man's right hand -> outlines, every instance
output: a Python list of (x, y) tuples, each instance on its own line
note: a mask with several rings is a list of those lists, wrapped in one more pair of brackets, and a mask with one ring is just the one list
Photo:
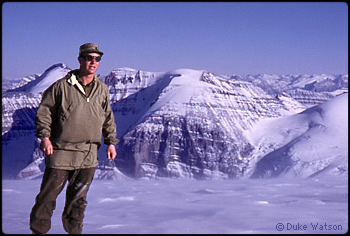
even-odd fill
[(45, 137), (47, 138), (43, 138), (41, 141), (40, 148), (46, 155), (50, 155), (53, 154), (53, 147), (51, 142), (49, 138)]

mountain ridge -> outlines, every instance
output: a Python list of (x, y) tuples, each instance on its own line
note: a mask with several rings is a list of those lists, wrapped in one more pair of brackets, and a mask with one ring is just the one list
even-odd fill
[[(268, 144), (254, 145), (246, 135), (246, 131), (252, 128), (259, 121), (268, 118), (279, 118), (291, 116), (335, 98), (337, 94), (347, 93), (347, 75), (338, 76), (333, 78), (339, 86), (328, 86), (333, 91), (315, 92), (318, 83), (328, 80), (327, 84), (333, 77), (324, 75), (312, 81), (303, 81), (302, 77), (263, 75), (248, 79), (216, 75), (204, 70), (179, 69), (166, 72), (146, 72), (130, 68), (117, 68), (108, 75), (100, 77), (110, 89), (110, 102), (116, 118), (118, 137), (121, 141), (118, 150), (117, 166), (122, 172), (118, 171), (105, 173), (100, 168), (98, 177), (105, 178), (120, 179), (123, 175), (152, 178), (166, 177), (193, 178), (240, 178), (248, 176), (258, 159), (263, 159), (257, 152)], [(8, 159), (12, 155), (16, 157), (22, 164), (15, 168), (17, 173), (7, 170), (9, 176), (18, 175), (19, 178), (34, 178), (42, 174), (44, 158), (33, 133), (35, 114), (44, 89), (71, 69), (61, 62), (47, 69), (36, 82), (32, 81), (19, 88), (5, 92), (3, 96), (3, 145), (5, 150), (3, 154), (7, 168), (16, 165)], [(25, 151), (25, 157), (18, 159), (20, 152), (12, 149), (16, 146), (15, 137), (22, 137), (33, 146)], [(104, 162), (105, 150), (99, 150), (99, 162)], [(272, 78), (277, 78), (272, 91), (269, 86)], [(298, 81), (298, 86), (291, 86)], [(309, 74), (305, 79), (311, 78)]]

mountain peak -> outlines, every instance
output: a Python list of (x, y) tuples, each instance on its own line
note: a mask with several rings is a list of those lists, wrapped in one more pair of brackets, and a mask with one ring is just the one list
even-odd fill
[(51, 66), (47, 69), (46, 69), (44, 73), (50, 71), (54, 69), (69, 69), (67, 65), (63, 63), (58, 63), (56, 64), (55, 64)]
[(46, 69), (44, 73), (40, 76), (34, 80), (28, 83), (21, 87), (11, 90), (8, 91), (11, 92), (26, 92), (36, 94), (42, 93), (44, 91), (52, 84), (59, 79), (64, 77), (71, 69), (66, 65), (63, 63), (57, 63)]

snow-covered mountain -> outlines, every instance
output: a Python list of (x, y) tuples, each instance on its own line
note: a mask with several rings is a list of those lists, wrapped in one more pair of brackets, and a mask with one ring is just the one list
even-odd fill
[(327, 172), (333, 175), (342, 175), (347, 176), (348, 172), (348, 93), (337, 96), (337, 97), (331, 100), (306, 110), (301, 113), (276, 119), (276, 118), (262, 120), (257, 123), (249, 130), (245, 132), (246, 136), (255, 147), (255, 154), (252, 155), (256, 164), (252, 165), (250, 177), (271, 177), (283, 175), (290, 176), (311, 177), (323, 174)]
[[(198, 71), (186, 69), (180, 69), (161, 74), (154, 85), (141, 90), (136, 96), (128, 97), (122, 101), (120, 106), (118, 101), (113, 107), (129, 107), (136, 118), (126, 127), (131, 127), (122, 137), (119, 150), (120, 156), (117, 163), (122, 169), (126, 169), (128, 173), (139, 177), (150, 176), (211, 178), (215, 175), (234, 178), (242, 176), (245, 168), (249, 165), (250, 152), (254, 149), (242, 134), (242, 130), (246, 129), (263, 117), (277, 117), (302, 111), (306, 108), (289, 98), (289, 103), (272, 97), (259, 88), (247, 82), (228, 80), (204, 71)], [(130, 117), (127, 112), (125, 118)]]
[(2, 80), (2, 92), (5, 92), (9, 90), (13, 90), (13, 89), (21, 87), (30, 82), (36, 80), (39, 76), (40, 78), (41, 74), (36, 74), (32, 75), (26, 76), (23, 78), (3, 79)]
[(244, 76), (234, 75), (230, 77), (232, 79), (245, 81), (249, 81), (255, 85), (260, 87), (269, 94), (278, 96), (280, 93), (288, 94), (301, 103), (309, 107), (311, 107), (331, 99), (335, 96), (348, 91), (348, 75), (327, 75), (323, 74), (319, 75), (277, 75), (261, 74), (256, 76), (250, 75)]
[[(99, 154), (100, 165), (96, 173), (96, 178), (123, 178), (127, 175), (138, 177), (231, 178), (277, 176), (283, 173), (304, 177), (315, 175), (324, 168), (328, 169), (328, 174), (347, 173), (347, 139), (347, 75), (331, 76), (302, 75), (296, 76), (259, 75), (246, 77), (238, 76), (218, 76), (206, 71), (180, 69), (167, 72), (147, 72), (135, 70), (131, 68), (118, 68), (103, 78), (110, 90), (111, 104), (116, 118), (118, 137), (121, 141), (118, 150), (117, 169), (105, 161), (105, 147), (101, 147)], [(3, 133), (3, 177), (33, 178), (42, 174), (44, 156), (34, 135), (34, 122), (36, 110), (40, 102), (42, 92), (52, 83), (66, 74), (70, 69), (61, 63), (51, 67), (40, 76), (24, 85), (3, 93)], [(327, 123), (315, 118), (320, 110), (327, 115)], [(324, 148), (300, 149), (303, 145), (317, 147), (315, 142), (322, 143)], [(338, 137), (334, 123), (338, 123), (344, 132)], [(335, 107), (341, 111), (335, 117), (331, 111)], [(345, 124), (330, 121), (337, 120), (340, 115)], [(329, 156), (330, 150), (336, 150), (337, 156)], [(317, 134), (314, 127), (323, 127)], [(331, 137), (333, 142), (324, 141)], [(277, 154), (287, 150), (285, 155)], [(335, 96), (345, 92), (346, 95)]]
[(8, 92), (23, 92), (35, 94), (41, 93), (47, 88), (55, 81), (59, 78), (61, 78), (65, 76), (71, 69), (66, 66), (66, 65), (62, 63), (58, 63), (50, 67), (41, 75), (33, 80), (29, 81), (25, 77), (24, 81), (27, 81), (29, 82), (23, 85), (24, 86), (16, 87), (18, 88), (8, 90)]

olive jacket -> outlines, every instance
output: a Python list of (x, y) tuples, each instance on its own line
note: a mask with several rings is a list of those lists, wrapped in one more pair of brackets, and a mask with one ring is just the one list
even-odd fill
[(37, 112), (35, 123), (35, 128), (36, 136), (40, 138), (48, 137), (52, 143), (54, 149), (53, 154), (46, 157), (45, 162), (47, 167), (71, 170), (75, 169), (96, 167), (98, 164), (97, 155), (97, 151), (101, 144), (103, 134), (105, 144), (116, 144), (120, 141), (116, 137), (116, 125), (114, 121), (114, 117), (109, 100), (109, 91), (107, 85), (100, 80), (97, 75), (94, 77), (92, 90), (87, 97), (84, 89), (77, 79), (78, 74), (78, 70), (74, 70), (69, 72), (64, 78), (58, 80), (45, 90)]

